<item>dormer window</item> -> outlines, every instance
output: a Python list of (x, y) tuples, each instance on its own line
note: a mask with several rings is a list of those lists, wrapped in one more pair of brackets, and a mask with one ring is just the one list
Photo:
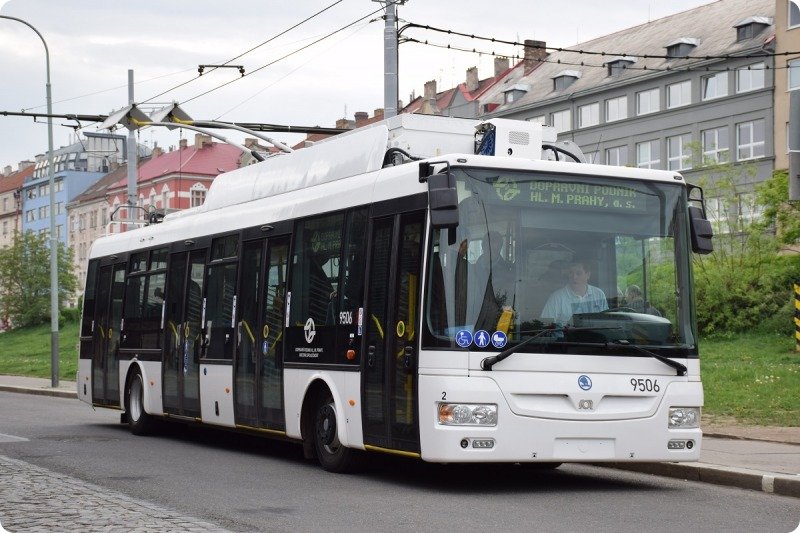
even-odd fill
[(743, 20), (736, 24), (734, 26), (737, 32), (737, 42), (739, 42), (750, 39), (755, 37), (768, 27), (772, 25), (772, 18), (763, 16), (753, 16)]
[(558, 91), (566, 89), (582, 76), (579, 71), (569, 70), (564, 70), (552, 78), (554, 83), (554, 91)]
[(503, 91), (504, 95), (504, 103), (507, 104), (517, 101), (529, 91), (529, 86), (524, 84), (516, 84)]
[(673, 41), (666, 45), (667, 56), (670, 58), (680, 58), (688, 56), (699, 44), (699, 39), (688, 37), (682, 37)]
[(608, 76), (617, 76), (622, 74), (628, 68), (636, 62), (636, 58), (631, 56), (625, 56), (623, 57), (616, 57), (607, 62), (606, 65), (608, 69)]

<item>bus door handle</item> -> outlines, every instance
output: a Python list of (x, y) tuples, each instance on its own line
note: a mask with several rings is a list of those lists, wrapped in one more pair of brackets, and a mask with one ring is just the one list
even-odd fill
[(404, 367), (407, 369), (411, 369), (413, 365), (413, 346), (406, 346), (404, 350)]
[(367, 358), (367, 366), (370, 367), (374, 367), (375, 357), (376, 346), (372, 345), (368, 347)]

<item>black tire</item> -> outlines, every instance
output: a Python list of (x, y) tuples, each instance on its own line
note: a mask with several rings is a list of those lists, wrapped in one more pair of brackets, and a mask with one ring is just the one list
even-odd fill
[(314, 432), (313, 439), (318, 461), (325, 470), (336, 473), (343, 473), (351, 470), (354, 464), (355, 451), (343, 445), (338, 439), (337, 430), (338, 423), (336, 415), (335, 404), (331, 395), (326, 391), (316, 403), (314, 410)]
[(128, 383), (126, 398), (126, 410), (129, 427), (131, 432), (136, 435), (146, 435), (152, 432), (154, 421), (151, 415), (147, 414), (144, 407), (144, 383), (140, 372), (137, 369), (131, 376)]

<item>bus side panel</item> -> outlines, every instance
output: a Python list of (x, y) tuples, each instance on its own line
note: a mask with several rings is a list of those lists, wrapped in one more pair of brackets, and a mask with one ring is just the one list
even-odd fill
[(235, 427), (233, 393), (233, 366), (229, 364), (201, 364), (200, 375), (200, 388), (201, 418), (204, 423)]
[(337, 421), (344, 421), (337, 425), (338, 438), (343, 445), (354, 448), (363, 448), (360, 399), (360, 373), (349, 371), (325, 371), (314, 369), (284, 369), (284, 401), (286, 417), (286, 435), (300, 440), (301, 436), (300, 420), (304, 401), (311, 384), (316, 380), (322, 380), (332, 392), (336, 409)]
[(137, 369), (141, 373), (144, 384), (143, 399), (145, 411), (149, 414), (159, 416), (163, 415), (163, 407), (161, 383), (161, 362), (140, 361), (135, 359), (119, 361), (119, 370), (120, 404), (125, 410), (126, 406), (125, 401), (127, 393), (127, 383), (130, 372)]
[(92, 359), (79, 359), (78, 364), (78, 370), (76, 380), (78, 399), (84, 402), (91, 404), (92, 402), (92, 390), (91, 373)]

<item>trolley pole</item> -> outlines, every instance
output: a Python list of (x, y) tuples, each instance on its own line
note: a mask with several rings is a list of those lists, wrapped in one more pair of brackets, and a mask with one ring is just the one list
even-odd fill
[[(129, 129), (127, 139), (127, 190), (128, 202), (127, 219), (133, 219), (134, 207), (137, 203), (137, 173), (138, 156), (135, 133), (133, 129)], [(128, 69), (128, 95), (129, 105), (134, 105), (134, 70)], [(124, 226), (125, 231), (133, 228), (126, 223)]]

